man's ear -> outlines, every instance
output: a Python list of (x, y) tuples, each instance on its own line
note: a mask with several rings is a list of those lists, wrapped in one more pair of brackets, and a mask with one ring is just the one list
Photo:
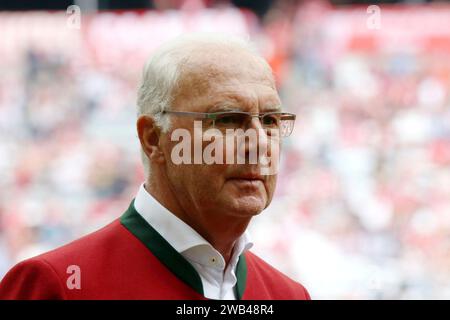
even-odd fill
[(160, 144), (160, 128), (156, 124), (154, 120), (151, 116), (145, 115), (141, 115), (137, 120), (136, 126), (139, 138), (142, 148), (146, 154), (150, 161), (161, 163), (165, 162), (164, 155), (161, 149)]

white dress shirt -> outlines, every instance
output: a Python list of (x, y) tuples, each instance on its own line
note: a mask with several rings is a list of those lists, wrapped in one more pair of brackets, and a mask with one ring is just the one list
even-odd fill
[(136, 210), (169, 244), (187, 260), (191, 263), (200, 276), (202, 282), (205, 297), (212, 299), (218, 299), (235, 300), (236, 298), (234, 287), (237, 281), (235, 272), (239, 256), (253, 245), (247, 231), (236, 241), (230, 261), (225, 270), (225, 261), (222, 255), (207, 241), (191, 227), (172, 213), (149, 194), (142, 183), (136, 196), (134, 204)]

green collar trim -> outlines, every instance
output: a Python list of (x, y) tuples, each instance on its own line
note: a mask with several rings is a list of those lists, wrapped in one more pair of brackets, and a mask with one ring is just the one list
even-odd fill
[(237, 282), (235, 287), (237, 299), (241, 301), (245, 290), (247, 277), (247, 266), (246, 259), (244, 254), (241, 254), (236, 268), (236, 272)]
[[(133, 200), (128, 208), (120, 219), (121, 224), (135, 236), (174, 274), (198, 293), (204, 296), (203, 286), (200, 276), (191, 264), (166, 241), (135, 209)], [(247, 276), (247, 267), (245, 254), (240, 255), (236, 270), (237, 283), (235, 287), (237, 298), (240, 300), (244, 294)]]
[(160, 261), (180, 279), (203, 296), (204, 295), (203, 288), (200, 276), (191, 264), (168, 243), (134, 208), (134, 199), (127, 210), (122, 216), (120, 220), (122, 224), (144, 244)]

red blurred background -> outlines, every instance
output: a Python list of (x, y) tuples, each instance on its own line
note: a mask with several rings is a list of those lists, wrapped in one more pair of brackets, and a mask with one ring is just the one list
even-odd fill
[(273, 264), (305, 284), (313, 298), (368, 299), (450, 298), (450, 4), (381, 4), (370, 8), (365, 4), (341, 6), (320, 1), (276, 1), (258, 9), (237, 7), (230, 1), (154, 1), (150, 9), (101, 11), (81, 8), (79, 29), (74, 22), (74, 16), (63, 11), (1, 11), (0, 17), (0, 278), (17, 261), (56, 247), (98, 228), (120, 215), (144, 179), (135, 127), (137, 87), (144, 61), (159, 44), (182, 33), (197, 31), (215, 31), (250, 36), (273, 67), (285, 109), (297, 114), (296, 128), (285, 144), (276, 197), (270, 207), (254, 220), (251, 230), (255, 244), (254, 250)]

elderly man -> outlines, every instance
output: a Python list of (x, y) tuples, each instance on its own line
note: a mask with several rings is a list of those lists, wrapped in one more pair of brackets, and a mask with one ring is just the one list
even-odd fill
[[(246, 230), (251, 219), (267, 207), (271, 201), (276, 183), (276, 169), (263, 171), (272, 162), (276, 164), (282, 137), (290, 134), (296, 116), (280, 111), (280, 102), (270, 67), (246, 42), (227, 36), (182, 36), (161, 47), (146, 64), (138, 94), (138, 109), (137, 130), (141, 146), (146, 178), (128, 209), (120, 218), (100, 230), (55, 250), (19, 263), (3, 279), (0, 286), (0, 298), (17, 299), (309, 299), (309, 294), (303, 286), (284, 275), (249, 251), (252, 245)], [(257, 158), (251, 159), (257, 150)]]

